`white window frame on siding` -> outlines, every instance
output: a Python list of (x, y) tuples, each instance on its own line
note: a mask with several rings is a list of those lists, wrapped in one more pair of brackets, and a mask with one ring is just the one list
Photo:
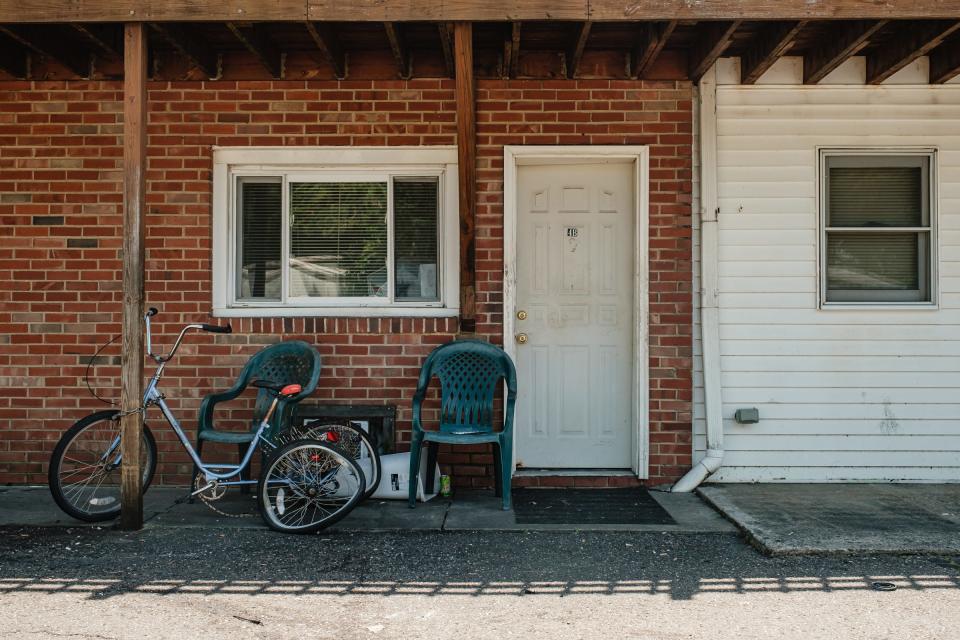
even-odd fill
[[(937, 151), (933, 148), (818, 148), (817, 198), (818, 202), (818, 296), (820, 309), (897, 309), (937, 309), (938, 260)], [(919, 260), (923, 261), (920, 270), (921, 285), (919, 294), (923, 297), (918, 300), (908, 299), (910, 291), (902, 295), (885, 291), (863, 291), (860, 299), (828, 301), (827, 271), (827, 233), (838, 232), (827, 225), (828, 213), (827, 209), (829, 182), (827, 168), (829, 163), (839, 161), (850, 166), (868, 166), (890, 161), (899, 158), (907, 167), (917, 163), (926, 170), (921, 173), (926, 184), (923, 194), (923, 204), (927, 221), (926, 225), (918, 227), (863, 229), (858, 231), (880, 233), (898, 231), (929, 234), (929, 249), (926, 256), (920, 255)]]
[[(455, 147), (335, 147), (303, 148), (253, 147), (231, 148), (215, 147), (213, 153), (212, 251), (213, 315), (224, 317), (451, 317), (459, 314), (459, 235), (457, 151)], [(284, 256), (289, 244), (289, 183), (300, 181), (386, 181), (392, 194), (393, 178), (407, 176), (436, 177), (439, 185), (438, 240), (438, 301), (395, 301), (393, 297), (371, 298), (292, 297), (288, 295), (288, 276), (284, 275), (282, 300), (262, 300), (240, 299), (237, 295), (237, 186), (241, 178), (273, 178), (282, 181)], [(393, 261), (392, 203), (388, 197), (388, 263)]]

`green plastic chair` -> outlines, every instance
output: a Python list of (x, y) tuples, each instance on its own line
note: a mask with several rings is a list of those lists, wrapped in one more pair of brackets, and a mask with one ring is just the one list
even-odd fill
[(285, 341), (267, 347), (258, 352), (247, 362), (233, 387), (223, 392), (207, 395), (200, 405), (196, 451), (199, 457), (204, 442), (209, 441), (237, 445), (241, 459), (275, 396), (267, 389), (258, 390), (250, 431), (228, 431), (215, 429), (214, 414), (216, 405), (237, 398), (246, 388), (252, 380), (259, 379), (288, 384), (298, 383), (302, 385), (302, 392), (288, 398), (281, 398), (264, 437), (272, 441), (278, 433), (289, 426), (295, 405), (315, 391), (319, 381), (321, 369), (321, 357), (315, 348), (303, 341)]
[[(502, 498), (503, 510), (511, 509), (512, 433), (517, 387), (516, 371), (513, 362), (503, 350), (486, 342), (475, 340), (459, 340), (434, 349), (423, 364), (413, 402), (413, 428), (410, 459), (409, 506), (415, 509), (421, 450), (424, 442), (431, 443), (431, 450), (439, 443), (462, 444), (493, 443), (494, 449), (496, 495)], [(433, 376), (438, 378), (441, 388), (441, 406), (439, 430), (424, 431), (421, 419), (422, 404)], [(500, 380), (505, 380), (508, 389), (502, 430), (495, 431), (492, 423), (494, 411), (494, 395)]]

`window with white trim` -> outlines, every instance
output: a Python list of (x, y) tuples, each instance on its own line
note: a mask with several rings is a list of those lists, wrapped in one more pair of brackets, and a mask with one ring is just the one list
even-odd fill
[[(214, 205), (214, 308), (219, 315), (455, 315), (457, 304), (457, 219), (455, 185), (456, 166), (450, 162), (422, 163), (443, 158), (445, 150), (377, 149), (313, 149), (314, 163), (309, 163), (310, 151), (289, 152), (287, 156), (299, 156), (303, 163), (273, 167), (249, 162), (283, 160), (285, 155), (273, 149), (216, 150), (215, 155), (215, 192), (222, 197)], [(385, 165), (370, 160), (393, 161)]]
[(930, 304), (934, 302), (935, 258), (935, 218), (932, 176), (935, 156), (931, 151), (861, 152), (823, 150), (821, 154), (821, 287), (823, 304), (851, 305)]

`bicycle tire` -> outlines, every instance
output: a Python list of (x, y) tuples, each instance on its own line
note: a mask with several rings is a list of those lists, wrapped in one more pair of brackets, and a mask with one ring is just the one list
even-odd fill
[[(300, 534), (315, 533), (340, 521), (359, 503), (365, 490), (364, 472), (349, 455), (326, 443), (315, 440), (301, 439), (286, 444), (275, 451), (261, 471), (257, 492), (261, 515), (268, 526), (275, 531)], [(294, 523), (295, 515), (300, 513), (300, 519)], [(291, 492), (290, 497), (285, 494), (288, 488)]]
[[(315, 439), (336, 446), (353, 457), (364, 472), (366, 484), (366, 490), (361, 499), (366, 500), (374, 494), (381, 481), (382, 469), (380, 456), (369, 435), (361, 428), (349, 423), (326, 423), (322, 421), (314, 421), (296, 429), (302, 439)], [(370, 474), (366, 474), (366, 465), (365, 460), (369, 460)], [(335, 438), (331, 439), (330, 433), (336, 434)]]
[[(70, 495), (64, 489), (61, 474), (67, 452), (71, 444), (90, 428), (104, 422), (117, 423), (109, 432), (119, 435), (119, 426), (116, 420), (118, 410), (107, 410), (88, 415), (74, 423), (60, 438), (51, 455), (48, 471), (48, 483), (52, 496), (58, 507), (73, 518), (88, 522), (100, 522), (116, 518), (121, 512), (119, 497), (107, 495), (101, 498), (96, 497), (96, 493), (103, 485), (102, 479), (88, 496), (82, 499), (84, 487), (77, 489)], [(155, 438), (146, 424), (143, 425), (143, 439), (146, 449), (146, 461), (143, 478), (143, 492), (145, 493), (153, 479), (157, 462), (157, 450)], [(116, 508), (93, 511), (79, 509), (75, 504), (76, 500), (71, 499), (71, 495), (84, 504), (93, 504), (93, 500), (111, 500), (107, 504), (117, 504)], [(107, 471), (108, 475), (116, 472), (119, 480), (119, 464)], [(113, 489), (112, 493), (119, 494), (119, 482), (115, 485), (107, 485)], [(112, 454), (106, 450), (100, 459)], [(119, 452), (115, 458), (119, 461)]]

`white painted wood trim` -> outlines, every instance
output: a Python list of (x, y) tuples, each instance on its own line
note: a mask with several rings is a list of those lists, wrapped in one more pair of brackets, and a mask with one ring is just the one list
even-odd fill
[[(213, 147), (212, 239), (212, 316), (223, 317), (454, 317), (459, 315), (459, 249), (457, 151), (455, 146), (404, 147)], [(440, 302), (416, 303), (383, 303), (375, 299), (327, 300), (288, 299), (286, 304), (271, 302), (238, 302), (233, 299), (235, 252), (235, 217), (231, 211), (235, 198), (235, 175), (283, 175), (284, 221), (288, 214), (287, 190), (288, 174), (300, 179), (355, 179), (379, 173), (436, 175), (439, 179), (442, 197), (440, 216), (439, 277)], [(286, 270), (284, 270), (284, 300), (287, 295)]]
[[(603, 159), (619, 159), (633, 161), (635, 169), (635, 239), (634, 278), (635, 296), (633, 343), (634, 353), (633, 380), (633, 471), (641, 480), (649, 477), (649, 336), (648, 328), (649, 306), (649, 147), (635, 145), (613, 146), (544, 146), (538, 145), (524, 146), (506, 145), (504, 149), (504, 211), (503, 342), (505, 351), (516, 361), (515, 324), (516, 300), (517, 228), (517, 166), (525, 164), (554, 164)], [(516, 471), (516, 435), (514, 434), (514, 471)]]

